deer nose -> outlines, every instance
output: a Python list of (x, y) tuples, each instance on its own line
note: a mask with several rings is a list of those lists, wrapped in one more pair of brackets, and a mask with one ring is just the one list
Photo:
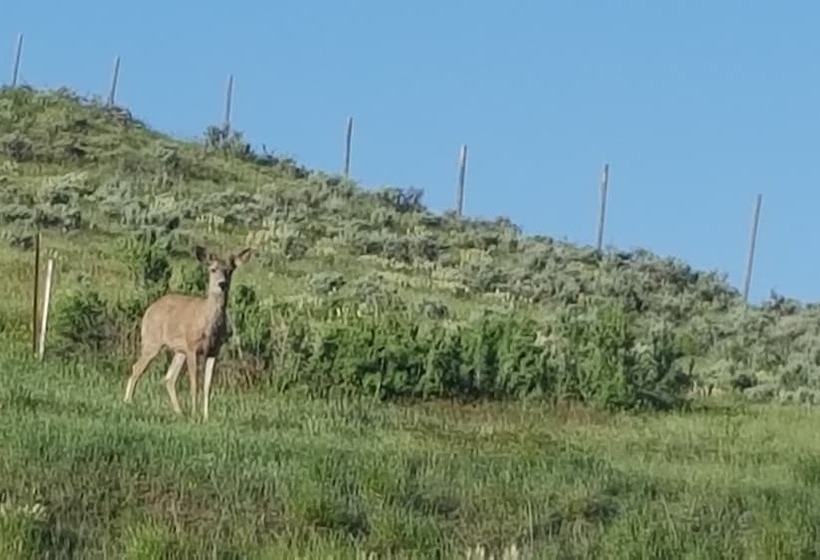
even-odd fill
[(224, 280), (222, 280), (218, 282), (218, 284), (219, 288), (224, 291), (227, 288), (228, 282)]

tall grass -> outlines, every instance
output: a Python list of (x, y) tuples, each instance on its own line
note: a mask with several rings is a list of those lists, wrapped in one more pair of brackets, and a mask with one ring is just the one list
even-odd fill
[(564, 405), (554, 409), (520, 403), (461, 406), (443, 402), (413, 405), (379, 404), (363, 398), (316, 399), (295, 395), (248, 394), (224, 388), (215, 395), (213, 418), (207, 425), (172, 415), (157, 370), (148, 376), (130, 407), (120, 403), (124, 373), (92, 362), (70, 365), (50, 360), (40, 365), (22, 356), (0, 361), (0, 502), (0, 549), (4, 558), (43, 557), (194, 558), (352, 557), (372, 553), (380, 557), (463, 557), (480, 545), (497, 556), (514, 544), (524, 558), (644, 558), (810, 557), (818, 552), (817, 521), (820, 517), (820, 435), (811, 426), (820, 419), (814, 410), (728, 404), (698, 413), (635, 416)]

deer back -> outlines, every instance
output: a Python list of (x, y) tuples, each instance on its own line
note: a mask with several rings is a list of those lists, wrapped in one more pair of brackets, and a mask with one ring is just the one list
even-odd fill
[(209, 354), (220, 347), (224, 341), (226, 328), (224, 304), (207, 298), (178, 294), (168, 294), (156, 300), (146, 311), (142, 321), (142, 334), (143, 344), (164, 345), (178, 352), (194, 352), (202, 354)]

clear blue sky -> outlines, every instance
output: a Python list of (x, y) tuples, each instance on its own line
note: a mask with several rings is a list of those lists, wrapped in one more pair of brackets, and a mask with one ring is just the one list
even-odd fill
[(820, 255), (812, 250), (818, 246), (820, 65), (820, 3), (724, 0), (560, 2), (521, 0), (507, 3), (472, 0), (356, 1), (305, 0), (210, 2), (144, 0), (124, 5), (100, 1), (33, 0), (6, 3), (0, 22), (0, 40), (7, 45), (9, 75), (17, 32), (26, 34), (21, 79), (36, 87), (68, 86), (83, 94), (105, 94), (115, 53), (123, 57), (118, 100), (151, 125), (172, 134), (193, 137), (222, 118), (224, 88), (229, 72), (236, 76), (233, 121), (252, 144), (292, 155), (314, 169), (341, 170), (345, 121), (350, 114), (356, 121), (351, 174), (362, 184), (423, 187), (427, 204), (436, 211), (453, 205), (459, 145), (469, 144), (465, 212), (486, 217), (507, 215), (528, 233), (542, 233), (586, 244), (594, 244), (600, 170), (604, 162), (612, 164), (606, 243), (625, 249), (640, 247), (685, 259), (695, 267), (725, 271), (736, 287), (742, 282), (748, 232), (756, 193), (764, 197), (751, 299), (759, 301), (773, 288), (786, 296), (820, 300)]

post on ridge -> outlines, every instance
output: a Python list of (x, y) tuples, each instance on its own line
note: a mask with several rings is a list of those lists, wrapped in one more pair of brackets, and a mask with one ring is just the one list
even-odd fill
[(608, 190), (609, 172), (609, 165), (607, 162), (603, 168), (601, 177), (599, 211), (596, 248), (599, 253), (603, 247), (604, 230)]
[(230, 132), (231, 124), (232, 99), (233, 95), (234, 79), (233, 74), (230, 74), (228, 80), (226, 91), (225, 105), (224, 120), (224, 128), (226, 134)]
[(23, 33), (20, 33), (17, 40), (15, 52), (13, 68), (12, 73), (12, 80), (11, 87), (13, 88), (17, 86), (19, 77), (19, 73), (21, 62), (22, 53), (23, 45)]
[(467, 145), (463, 144), (460, 149), (459, 162), (459, 168), (456, 199), (456, 211), (458, 217), (462, 217), (463, 213), (464, 193), (467, 157)]
[(762, 200), (762, 194), (758, 193), (756, 200), (750, 234), (743, 288), (743, 294), (744, 302), (748, 303), (748, 297), (750, 286), (754, 260), (759, 222)]
[(344, 177), (348, 178), (349, 176), (351, 157), (352, 140), (353, 128), (353, 116), (348, 117), (346, 132), (345, 152), (344, 165)]
[(115, 104), (116, 93), (118, 82), (120, 67), (120, 57), (118, 54), (115, 58), (109, 92), (107, 103), (107, 107), (113, 107)]

